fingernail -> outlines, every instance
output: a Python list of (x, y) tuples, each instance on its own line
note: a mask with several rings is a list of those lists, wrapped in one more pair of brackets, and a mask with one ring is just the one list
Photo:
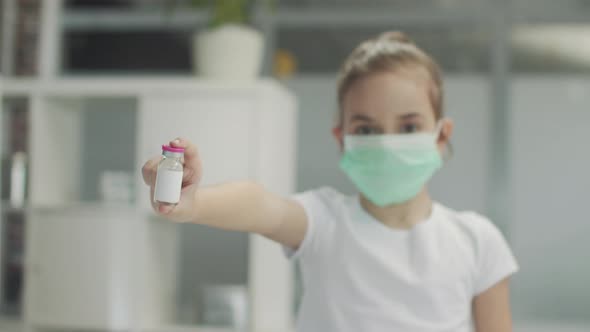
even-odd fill
[(175, 139), (172, 143), (176, 145), (179, 145), (180, 143), (181, 142), (177, 139)]
[(160, 204), (158, 207), (160, 213), (166, 215), (164, 214), (168, 214), (171, 210), (172, 209), (168, 206)]

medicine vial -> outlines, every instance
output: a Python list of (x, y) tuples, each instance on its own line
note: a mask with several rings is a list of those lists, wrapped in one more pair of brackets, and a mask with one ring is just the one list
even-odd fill
[(154, 191), (154, 201), (159, 203), (172, 204), (177, 204), (180, 200), (183, 175), (183, 164), (184, 148), (176, 148), (166, 145), (162, 145), (162, 159), (158, 165), (155, 188)]

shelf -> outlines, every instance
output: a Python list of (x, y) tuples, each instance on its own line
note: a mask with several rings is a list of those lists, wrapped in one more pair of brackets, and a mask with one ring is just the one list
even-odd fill
[(45, 213), (69, 211), (71, 210), (95, 212), (102, 211), (115, 211), (124, 212), (122, 211), (149, 213), (149, 211), (140, 210), (135, 204), (129, 203), (120, 203), (97, 201), (81, 201), (77, 202), (72, 202), (67, 204), (52, 206), (34, 206), (28, 205), (21, 207), (13, 207), (7, 202), (0, 203), (0, 210), (4, 213), (10, 212), (13, 213), (41, 212)]
[[(208, 327), (204, 326), (184, 325), (171, 325), (159, 327), (148, 328), (140, 330), (140, 332), (235, 332), (235, 330), (228, 328)], [(7, 316), (0, 316), (0, 331), (5, 332), (21, 332), (23, 328), (23, 324), (20, 319)]]
[(95, 202), (75, 202), (68, 204), (49, 206), (39, 206), (27, 208), (27, 211), (34, 213), (60, 214), (61, 213), (76, 213), (95, 214), (100, 213), (117, 215), (118, 214), (134, 215), (157, 218), (157, 216), (150, 210), (142, 209), (135, 204), (127, 203), (118, 203), (97, 201)]
[[(460, 11), (458, 6), (440, 6), (432, 8), (403, 8), (393, 5), (366, 7), (339, 7), (331, 6), (300, 8), (279, 8), (271, 16), (260, 13), (256, 15), (254, 21), (259, 22), (266, 20), (271, 21), (280, 27), (312, 27), (361, 26), (390, 26), (392, 21), (398, 24), (443, 24), (456, 26), (467, 23), (478, 24), (493, 17), (494, 12), (488, 7), (476, 4), (469, 6), (461, 6)], [(165, 10), (135, 10), (105, 9), (101, 10), (69, 9), (63, 15), (63, 28), (68, 31), (79, 31), (83, 30), (104, 31), (171, 29), (193, 29), (197, 25), (206, 23), (208, 15), (205, 11), (201, 11), (184, 8), (179, 9), (169, 14), (164, 14)], [(527, 10), (516, 10), (511, 19), (516, 23), (561, 23), (565, 22), (578, 23), (587, 23), (587, 14), (582, 10), (562, 5), (560, 11), (543, 9), (543, 5), (536, 8), (527, 8)]]
[[(490, 17), (489, 12), (475, 6), (459, 11), (455, 8), (403, 9), (393, 6), (382, 6), (370, 8), (360, 8), (356, 7), (342, 8), (319, 7), (315, 8), (282, 8), (270, 15), (260, 12), (255, 14), (254, 22), (271, 22), (281, 27), (331, 27), (356, 25), (363, 26), (390, 26), (392, 21), (401, 24), (425, 24), (442, 23), (456, 25), (462, 23), (479, 23), (483, 20)], [(208, 16), (207, 12), (187, 9), (179, 10), (166, 15), (157, 10), (99, 10), (66, 10), (63, 16), (63, 29), (71, 31), (87, 30), (98, 31), (142, 30), (165, 29), (194, 29), (197, 25), (206, 23)]]
[(8, 213), (19, 214), (26, 213), (28, 208), (26, 206), (20, 207), (15, 207), (11, 205), (7, 202), (1, 202), (0, 205), (0, 212), (4, 213)]
[(6, 96), (19, 96), (46, 95), (78, 97), (82, 96), (91, 97), (131, 97), (139, 95), (147, 95), (155, 93), (162, 94), (183, 94), (203, 92), (210, 93), (216, 92), (233, 93), (250, 93), (257, 90), (284, 90), (276, 80), (262, 78), (255, 81), (227, 82), (223, 81), (205, 80), (192, 76), (134, 76), (132, 77), (83, 77), (61, 78), (53, 80), (27, 79), (5, 79), (2, 83), (2, 93)]
[(112, 10), (77, 10), (67, 10), (63, 16), (63, 27), (67, 30), (117, 31), (124, 30), (146, 30), (158, 28), (163, 29), (194, 28), (197, 23), (206, 24), (208, 14), (201, 11), (188, 10), (176, 11), (166, 14), (164, 10), (153, 10), (149, 11), (141, 10), (122, 10), (118, 9)]
[(171, 325), (169, 326), (164, 326), (160, 327), (143, 329), (141, 332), (236, 332), (236, 330), (230, 328), (210, 327), (205, 326), (183, 325)]
[[(236, 330), (229, 328), (212, 327), (208, 326), (180, 325), (169, 325), (171, 326), (166, 326), (154, 328), (145, 329), (140, 332), (236, 332)], [(277, 332), (294, 332), (294, 329), (284, 329), (286, 330), (276, 331)], [(252, 332), (257, 332), (256, 330)]]

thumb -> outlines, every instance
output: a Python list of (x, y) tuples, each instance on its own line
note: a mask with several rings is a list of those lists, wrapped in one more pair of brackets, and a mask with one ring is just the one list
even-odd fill
[(168, 143), (173, 147), (184, 148), (184, 168), (183, 183), (193, 184), (199, 181), (202, 169), (201, 162), (198, 151), (197, 147), (193, 143), (186, 139), (182, 138), (178, 138)]

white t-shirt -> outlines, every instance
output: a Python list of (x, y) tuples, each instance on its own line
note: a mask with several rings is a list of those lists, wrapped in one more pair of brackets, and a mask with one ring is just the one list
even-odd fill
[(301, 332), (420, 332), (435, 331), (464, 332), (473, 330), (472, 313), (472, 298), (518, 270), (517, 264), (504, 238), (495, 226), (483, 216), (469, 212), (457, 212), (435, 203), (430, 217), (409, 230), (396, 230), (386, 226), (375, 219), (363, 209), (357, 196), (346, 196), (330, 188), (323, 188), (296, 195), (295, 199), (303, 205), (309, 220), (308, 230), (300, 247), (294, 252), (287, 250), (288, 255), (301, 263), (304, 291), (296, 329)]

